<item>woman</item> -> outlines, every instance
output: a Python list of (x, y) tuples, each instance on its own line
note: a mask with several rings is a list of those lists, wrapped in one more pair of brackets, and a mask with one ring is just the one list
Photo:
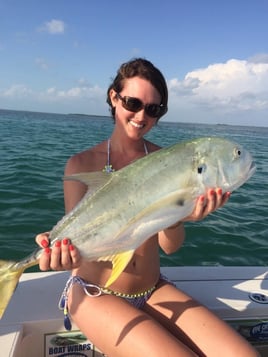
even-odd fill
[[(214, 356), (235, 357), (258, 356), (253, 348), (231, 328), (206, 308), (178, 289), (160, 275), (159, 245), (168, 254), (175, 252), (183, 243), (185, 234), (182, 221), (155, 235), (138, 248), (130, 262), (118, 279), (106, 290), (102, 288), (111, 274), (111, 264), (107, 262), (90, 262), (82, 259), (78, 251), (67, 238), (55, 244), (52, 248), (48, 248), (48, 234), (37, 235), (37, 242), (45, 248), (40, 261), (40, 270), (72, 270), (72, 276), (65, 290), (62, 303), (66, 305), (72, 318), (84, 334), (104, 353), (110, 357), (117, 356), (162, 356)], [(161, 148), (143, 138), (166, 112), (168, 98), (166, 82), (161, 72), (145, 59), (136, 59), (122, 65), (119, 69), (116, 77), (107, 92), (107, 98), (115, 123), (114, 129), (109, 139), (89, 149), (75, 155), (68, 160), (65, 170), (67, 176), (81, 172), (118, 170), (135, 160)], [(212, 188), (207, 195), (198, 198), (194, 212), (184, 221), (194, 221), (202, 219), (215, 210), (225, 204), (229, 197), (229, 193), (223, 195), (220, 189)], [(65, 209), (67, 214), (78, 203), (87, 191), (87, 187), (79, 182), (65, 181), (64, 186)], [(91, 283), (100, 296), (87, 296), (93, 293), (87, 284)]]

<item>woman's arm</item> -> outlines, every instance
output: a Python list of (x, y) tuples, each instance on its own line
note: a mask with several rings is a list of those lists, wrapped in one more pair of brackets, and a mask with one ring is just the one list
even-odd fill
[[(40, 258), (39, 263), (40, 270), (45, 271), (50, 269), (55, 270), (71, 270), (79, 266), (81, 262), (81, 257), (78, 250), (73, 246), (68, 238), (56, 242), (53, 247), (49, 247), (49, 231), (36, 236), (36, 241), (40, 246), (44, 248), (44, 251)], [(75, 181), (64, 181), (64, 192), (65, 212), (67, 213), (72, 210), (81, 199), (87, 191), (87, 187), (82, 183)], [(67, 176), (80, 172), (81, 162), (79, 155), (70, 158), (66, 165), (64, 175)]]
[[(79, 181), (65, 180), (63, 184), (64, 193), (65, 213), (67, 214), (69, 212), (75, 207), (85, 194), (87, 191), (87, 186)], [(83, 168), (83, 161), (79, 154), (70, 158), (67, 162), (65, 167), (64, 176), (70, 176), (85, 171)]]
[(184, 241), (185, 237), (185, 233), (184, 226), (183, 222), (180, 221), (164, 230), (158, 233), (158, 241), (160, 246), (166, 254), (171, 254), (175, 252), (180, 248)]

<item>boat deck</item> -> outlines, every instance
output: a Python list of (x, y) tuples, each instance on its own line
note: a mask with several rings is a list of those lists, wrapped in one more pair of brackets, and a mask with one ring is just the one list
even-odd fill
[[(71, 352), (73, 356), (78, 355), (94, 357), (103, 356), (80, 332), (74, 325), (72, 332), (66, 332), (63, 325), (63, 314), (58, 309), (58, 301), (69, 274), (68, 272), (24, 273), (19, 284), (3, 317), (0, 321), (0, 334), (1, 356), (18, 357), (47, 357), (64, 356)], [(188, 293), (215, 312), (219, 316), (229, 323), (260, 350), (263, 356), (268, 356), (268, 267), (170, 267), (161, 269), (163, 274), (173, 281), (181, 289)]]

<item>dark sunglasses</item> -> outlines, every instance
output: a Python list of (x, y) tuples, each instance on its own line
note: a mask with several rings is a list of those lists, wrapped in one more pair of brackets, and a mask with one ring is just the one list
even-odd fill
[(153, 118), (158, 118), (165, 114), (167, 110), (167, 107), (162, 104), (143, 104), (143, 102), (139, 99), (134, 97), (126, 96), (122, 97), (119, 93), (117, 93), (117, 97), (122, 101), (122, 104), (123, 108), (129, 111), (133, 112), (137, 112), (143, 109), (147, 115)]

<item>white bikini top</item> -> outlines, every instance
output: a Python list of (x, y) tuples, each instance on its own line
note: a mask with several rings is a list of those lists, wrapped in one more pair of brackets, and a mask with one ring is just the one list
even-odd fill
[[(103, 171), (104, 172), (111, 173), (109, 172), (114, 172), (115, 170), (113, 168), (111, 163), (110, 162), (110, 152), (111, 140), (110, 137), (107, 141), (107, 163), (104, 168)], [(149, 152), (145, 142), (144, 140), (144, 150), (146, 155), (148, 155)]]

